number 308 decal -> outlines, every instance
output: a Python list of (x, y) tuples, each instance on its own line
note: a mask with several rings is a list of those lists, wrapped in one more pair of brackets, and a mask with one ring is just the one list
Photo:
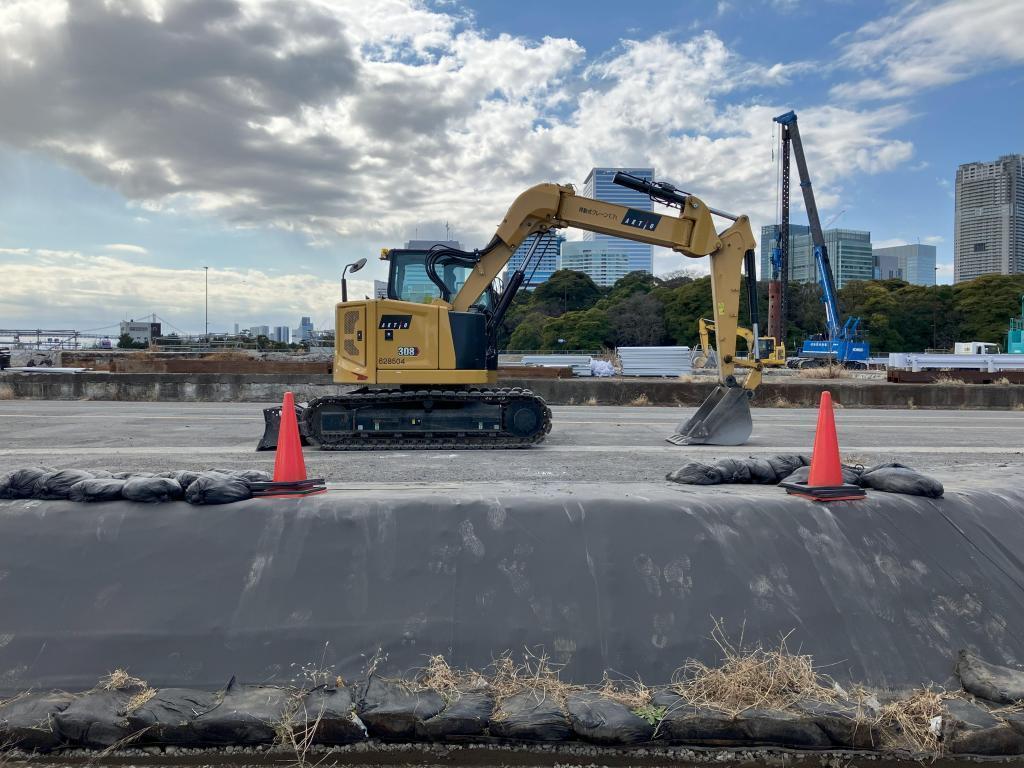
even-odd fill
[(416, 356), (418, 353), (418, 349), (413, 346), (406, 346), (402, 347), (398, 347), (398, 356)]

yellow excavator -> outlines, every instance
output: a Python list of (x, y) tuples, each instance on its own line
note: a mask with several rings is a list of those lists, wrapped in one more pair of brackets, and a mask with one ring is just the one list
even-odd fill
[[(717, 334), (717, 328), (714, 321), (706, 318), (700, 318), (698, 324), (699, 342), (691, 357), (691, 361), (694, 368), (704, 368), (708, 363), (712, 350), (710, 340), (710, 334)], [(757, 339), (760, 359), (764, 367), (786, 367), (787, 359), (785, 346), (771, 336), (762, 336)], [(737, 338), (742, 338), (746, 344), (748, 352), (746, 358), (736, 356), (737, 365), (744, 366), (746, 361), (754, 357), (754, 335), (751, 330), (743, 327), (736, 327)]]
[[(523, 281), (542, 234), (554, 228), (571, 227), (665, 247), (691, 258), (710, 257), (720, 385), (668, 441), (679, 444), (739, 445), (746, 441), (752, 430), (749, 403), (763, 367), (757, 347), (746, 360), (736, 360), (736, 330), (742, 272), (745, 266), (756, 338), (755, 243), (748, 218), (709, 208), (700, 198), (672, 187), (619, 172), (614, 181), (679, 211), (676, 215), (666, 215), (579, 196), (570, 185), (542, 184), (529, 188), (514, 201), (490, 242), (480, 250), (464, 251), (438, 245), (428, 250), (392, 249), (381, 254), (389, 263), (387, 298), (345, 301), (336, 305), (336, 342), (333, 373), (335, 383), (359, 385), (347, 394), (313, 399), (303, 411), (299, 426), (305, 442), (327, 450), (526, 447), (540, 443), (551, 429), (551, 413), (544, 400), (526, 389), (497, 387), (497, 331)], [(532, 237), (529, 253), (499, 293), (493, 284), (517, 248)], [(713, 214), (732, 221), (721, 233), (715, 230)], [(739, 383), (733, 373), (738, 364), (748, 369), (746, 379)]]

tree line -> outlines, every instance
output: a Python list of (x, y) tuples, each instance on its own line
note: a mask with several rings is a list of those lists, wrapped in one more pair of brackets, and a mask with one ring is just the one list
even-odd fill
[[(694, 346), (698, 340), (698, 318), (712, 318), (710, 278), (677, 273), (658, 278), (643, 272), (631, 272), (606, 290), (599, 287), (584, 273), (561, 269), (533, 291), (520, 290), (499, 331), (498, 348), (517, 351), (597, 350), (622, 346), (681, 345)], [(998, 343), (1004, 350), (1009, 319), (1019, 315), (1024, 275), (990, 275), (954, 285), (920, 286), (897, 280), (851, 282), (837, 292), (842, 317), (859, 316), (873, 355), (899, 351), (919, 353), (927, 349), (951, 349), (956, 341), (984, 341)], [(789, 283), (786, 346), (792, 355), (806, 337), (825, 331), (825, 315), (819, 285), (812, 283)], [(758, 283), (758, 309), (762, 334), (767, 330), (767, 281)], [(745, 285), (741, 288), (740, 324), (749, 327)]]

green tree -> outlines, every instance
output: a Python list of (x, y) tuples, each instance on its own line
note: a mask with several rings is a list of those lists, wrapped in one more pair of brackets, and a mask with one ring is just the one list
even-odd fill
[(1007, 331), (1010, 318), (1018, 315), (1020, 310), (1020, 297), (1024, 290), (1024, 275), (987, 275), (965, 283), (959, 283), (953, 287), (956, 305), (963, 317), (959, 341), (980, 341), (996, 343), (1005, 348)]
[(117, 344), (117, 348), (122, 349), (145, 349), (149, 347), (145, 342), (135, 342), (129, 334), (125, 333), (120, 335)]
[(550, 319), (539, 313), (530, 313), (520, 321), (511, 334), (506, 348), (518, 351), (538, 351), (543, 349), (543, 331), (545, 324)]
[(615, 346), (652, 346), (664, 343), (666, 335), (663, 305), (656, 297), (648, 293), (636, 292), (607, 310), (610, 327), (610, 341)]
[(610, 333), (610, 325), (606, 312), (596, 307), (590, 309), (565, 313), (559, 317), (548, 320), (544, 325), (542, 335), (542, 344), (545, 349), (554, 350), (564, 349), (571, 350), (591, 350), (595, 351), (607, 346)]
[(531, 304), (535, 310), (552, 317), (556, 317), (566, 312), (585, 310), (594, 306), (602, 295), (601, 290), (587, 274), (570, 270), (558, 270), (546, 281), (534, 290)]

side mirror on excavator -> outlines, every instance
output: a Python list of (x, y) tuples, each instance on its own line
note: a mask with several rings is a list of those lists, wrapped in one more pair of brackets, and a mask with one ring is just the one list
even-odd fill
[(364, 267), (366, 263), (366, 258), (360, 258), (360, 259), (345, 266), (343, 270), (341, 279), (342, 299), (343, 302), (347, 302), (347, 288), (346, 273), (349, 272), (355, 273)]

